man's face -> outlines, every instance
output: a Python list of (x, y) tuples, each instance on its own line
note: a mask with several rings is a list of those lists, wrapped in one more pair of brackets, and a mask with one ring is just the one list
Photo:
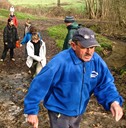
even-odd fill
[(95, 49), (95, 47), (84, 48), (84, 47), (80, 45), (80, 43), (75, 44), (73, 41), (71, 44), (71, 46), (75, 52), (78, 57), (85, 62), (90, 61), (94, 53)]
[(73, 23), (66, 23), (65, 21), (65, 25), (68, 26), (72, 24)]

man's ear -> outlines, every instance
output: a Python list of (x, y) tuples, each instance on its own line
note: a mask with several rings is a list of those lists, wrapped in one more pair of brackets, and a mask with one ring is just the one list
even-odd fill
[(75, 50), (76, 49), (76, 45), (72, 40), (70, 44), (72, 49)]

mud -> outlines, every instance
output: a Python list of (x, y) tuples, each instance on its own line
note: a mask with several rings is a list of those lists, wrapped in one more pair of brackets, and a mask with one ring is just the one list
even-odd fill
[[(31, 128), (31, 127), (26, 121), (25, 116), (23, 113), (23, 101), (26, 93), (29, 87), (29, 84), (32, 80), (31, 76), (28, 73), (28, 69), (25, 64), (25, 60), (26, 60), (24, 51), (24, 45), (23, 47), (16, 49), (15, 50), (15, 57), (16, 61), (14, 62), (10, 61), (9, 58), (9, 53), (6, 58), (5, 62), (0, 62), (0, 128)], [(81, 128), (126, 128), (126, 116), (125, 112), (124, 115), (122, 119), (118, 122), (115, 121), (110, 112), (106, 112), (102, 107), (102, 106), (98, 104), (94, 96), (93, 95), (88, 105), (87, 110), (83, 117), (81, 124)], [(54, 40), (49, 37), (47, 31), (46, 32), (47, 27), (57, 24), (63, 23), (60, 21), (50, 19), (52, 20), (41, 21), (43, 20), (37, 21), (32, 21), (37, 27), (39, 30), (41, 34), (43, 39), (46, 43), (47, 51), (47, 60), (49, 61), (54, 55), (60, 51), (56, 46)], [(115, 51), (110, 58), (106, 58), (106, 61), (109, 65), (111, 68), (117, 61), (116, 66), (117, 66), (121, 65), (125, 63), (125, 61), (119, 61), (119, 58), (121, 59), (122, 55), (126, 56), (125, 51), (126, 53), (126, 45), (124, 42), (123, 44), (123, 48), (119, 46), (122, 46), (120, 45), (116, 45), (118, 43), (115, 43)], [(126, 82), (126, 76), (122, 76), (117, 74), (113, 71), (112, 70), (113, 76), (114, 74), (116, 84), (119, 91), (124, 98), (126, 97), (126, 86), (125, 88)], [(49, 121), (46, 109), (41, 105), (40, 104), (39, 123), (39, 128), (49, 128)], [(24, 22), (22, 19), (19, 23), (18, 31), (21, 38), (23, 37), (23, 29), (25, 20)], [(3, 48), (2, 36), (0, 36), (0, 49), (1, 47), (0, 55), (1, 55)], [(122, 48), (122, 51), (118, 52), (117, 49)], [(114, 56), (117, 52), (119, 57), (118, 57)], [(2, 35), (2, 30), (0, 30), (0, 35)]]

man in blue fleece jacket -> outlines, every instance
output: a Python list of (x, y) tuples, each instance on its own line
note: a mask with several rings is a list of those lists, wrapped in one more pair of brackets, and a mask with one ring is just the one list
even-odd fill
[(82, 115), (85, 111), (90, 98), (93, 93), (96, 97), (98, 102), (107, 110), (110, 110), (116, 121), (119, 121), (123, 115), (122, 105), (123, 99), (119, 94), (114, 83), (114, 80), (106, 64), (103, 60), (95, 51), (95, 47), (100, 46), (96, 40), (95, 35), (93, 31), (87, 28), (80, 28), (74, 33), (71, 43), (71, 48), (68, 49), (61, 52), (52, 58), (52, 59), (40, 72), (32, 81), (28, 92), (25, 98), (24, 103), (24, 113), (28, 115), (27, 119), (29, 123), (33, 125), (34, 128), (38, 128), (38, 120), (39, 104), (42, 100), (45, 107), (48, 111), (50, 122), (50, 128), (79, 128), (80, 120), (81, 122)]

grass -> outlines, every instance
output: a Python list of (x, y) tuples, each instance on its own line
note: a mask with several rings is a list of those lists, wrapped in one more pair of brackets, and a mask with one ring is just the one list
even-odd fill
[[(45, 8), (49, 7), (53, 7), (57, 6), (57, 0), (8, 0), (12, 5), (16, 6), (18, 5), (29, 8), (40, 8), (44, 7)], [(84, 11), (85, 6), (84, 1), (85, 0), (61, 0), (61, 7), (62, 7), (67, 10), (71, 8), (76, 9), (77, 12), (79, 13), (83, 11)]]
[[(46, 6), (44, 5), (48, 6), (52, 6), (52, 5), (56, 6), (57, 4), (57, 0), (8, 0), (11, 4), (16, 5), (39, 5)], [(73, 5), (77, 4), (75, 3), (81, 3), (81, 0), (80, 1), (80, 2), (78, 1), (80, 0), (61, 0), (61, 5), (68, 5), (75, 4)]]
[[(56, 41), (57, 46), (61, 49), (62, 49), (62, 48), (66, 34), (67, 34), (67, 30), (65, 25), (63, 24), (59, 25), (53, 26), (49, 28), (48, 27), (48, 32), (51, 37)], [(112, 41), (111, 41), (105, 37), (99, 34), (96, 34), (96, 38), (99, 43), (100, 43), (101, 47), (96, 48), (96, 50), (99, 54), (103, 52), (103, 50), (110, 50), (111, 52), (112, 48), (112, 43), (113, 45)]]
[(67, 32), (66, 26), (63, 24), (59, 25), (58, 25), (48, 28), (47, 30), (49, 34), (49, 36), (50, 36), (54, 39), (55, 39), (57, 45), (61, 50), (63, 45), (63, 44), (65, 36), (66, 36)]
[(6, 25), (6, 23), (4, 22), (0, 22), (0, 30), (3, 30)]
[[(33, 15), (28, 14), (19, 12), (15, 12), (16, 17), (19, 19), (27, 19), (28, 16), (30, 19), (38, 19), (38, 17)], [(3, 18), (8, 18), (9, 16), (9, 12), (10, 14), (9, 10), (4, 9), (0, 9), (0, 17)]]

